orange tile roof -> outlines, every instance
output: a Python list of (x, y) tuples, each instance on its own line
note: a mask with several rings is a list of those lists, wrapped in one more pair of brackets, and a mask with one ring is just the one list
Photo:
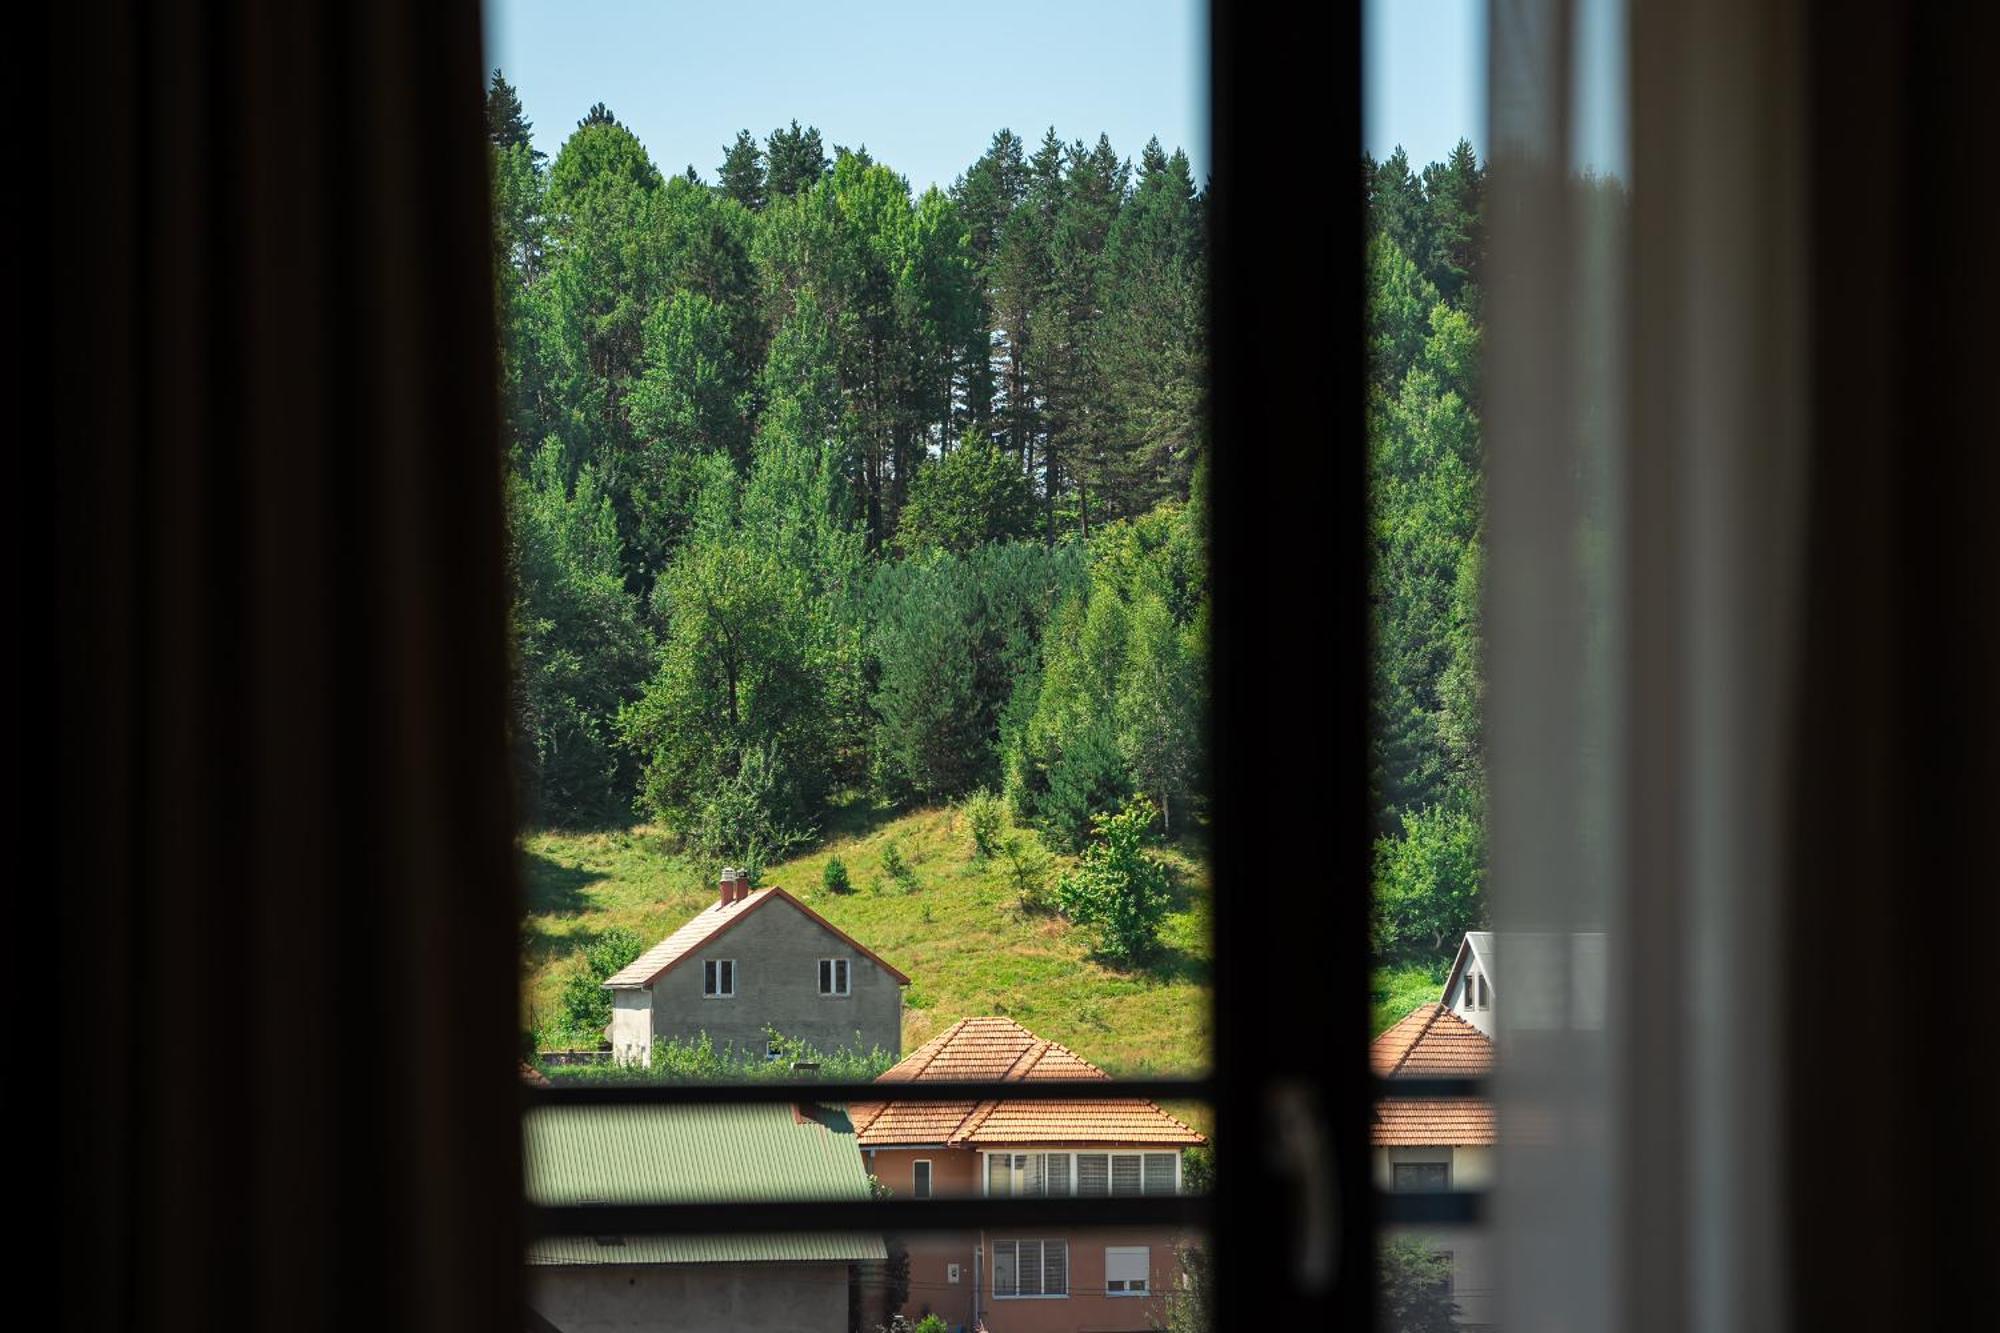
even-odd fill
[[(1370, 1049), (1371, 1068), (1378, 1077), (1480, 1077), (1491, 1073), (1493, 1060), (1491, 1039), (1440, 1003), (1426, 1003), (1374, 1039)], [(1484, 1098), (1388, 1098), (1377, 1101), (1370, 1135), (1374, 1146), (1488, 1146), (1495, 1141), (1493, 1104)]]
[(775, 886), (755, 891), (729, 904), (714, 902), (602, 983), (609, 989), (636, 989), (649, 987), (667, 972), (771, 901), (782, 900), (855, 950), (869, 958), (901, 984), (909, 985), (909, 977), (781, 888)]
[[(861, 1147), (905, 1144), (1083, 1144), (1105, 1146), (1132, 1144), (1195, 1145), (1206, 1139), (1148, 1100), (1107, 1098), (1082, 1101), (879, 1102), (853, 1105), (850, 1111)], [(880, 1076), (878, 1082), (977, 1080), (1109, 1079), (1108, 1075), (1067, 1048), (1042, 1039), (1007, 1017), (980, 1017), (961, 1020)]]
[(1458, 1098), (1433, 1099), (1385, 1098), (1376, 1103), (1371, 1131), (1371, 1144), (1381, 1147), (1485, 1146), (1495, 1142), (1493, 1105), (1484, 1099)]
[(1492, 1050), (1490, 1038), (1439, 1003), (1423, 1004), (1379, 1036), (1371, 1043), (1371, 1066), (1376, 1076), (1477, 1077), (1492, 1072)]

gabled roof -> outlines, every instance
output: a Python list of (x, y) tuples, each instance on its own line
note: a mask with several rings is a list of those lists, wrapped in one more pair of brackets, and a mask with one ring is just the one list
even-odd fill
[(729, 905), (714, 902), (602, 983), (609, 989), (642, 989), (652, 986), (661, 976), (772, 901), (784, 902), (867, 958), (904, 985), (909, 984), (909, 977), (781, 888), (773, 886), (755, 891)]
[[(537, 1204), (684, 1202), (728, 1200), (864, 1200), (870, 1197), (867, 1175), (849, 1118), (836, 1107), (777, 1105), (698, 1106), (540, 1106), (527, 1111), (523, 1127), (526, 1194)], [(801, 1235), (682, 1238), (621, 1237), (607, 1246), (590, 1237), (546, 1239), (529, 1247), (531, 1264), (605, 1264), (880, 1259), (886, 1255), (879, 1236)]]
[(1454, 985), (1470, 961), (1476, 960), (1487, 979), (1488, 988), (1492, 988), (1496, 980), (1493, 964), (1493, 933), (1489, 931), (1474, 931), (1465, 933), (1444, 983), (1442, 995), (1451, 996)]
[[(1492, 1043), (1486, 1035), (1438, 1002), (1422, 1004), (1374, 1040), (1370, 1052), (1371, 1069), (1378, 1077), (1391, 1080), (1404, 1077), (1482, 1077), (1492, 1071)], [(1490, 1100), (1479, 1098), (1384, 1098), (1377, 1101), (1370, 1138), (1375, 1146), (1488, 1146), (1495, 1141), (1493, 1108)]]
[(1417, 1076), (1428, 1077), (1477, 1077), (1492, 1072), (1492, 1045), (1490, 1039), (1440, 1002), (1429, 1002), (1420, 1006), (1373, 1040), (1370, 1051), (1371, 1069), (1379, 1077)]
[[(1073, 1100), (857, 1103), (850, 1108), (861, 1147), (879, 1147), (906, 1144), (973, 1146), (993, 1144), (1056, 1144), (1184, 1146), (1205, 1143), (1205, 1138), (1146, 1099), (1110, 1098)], [(876, 1082), (1002, 1081), (1110, 1079), (1103, 1071), (1062, 1045), (1042, 1039), (1005, 1016), (963, 1019), (881, 1075)]]

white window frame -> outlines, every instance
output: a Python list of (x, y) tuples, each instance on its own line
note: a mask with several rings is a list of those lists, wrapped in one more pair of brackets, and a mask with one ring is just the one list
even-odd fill
[[(735, 959), (703, 958), (703, 999), (735, 999), (737, 992), (737, 984), (740, 979), (737, 963)], [(721, 989), (722, 970), (725, 965), (728, 970), (729, 989)], [(715, 984), (716, 989), (710, 990), (711, 978)]]
[[(932, 1197), (934, 1185), (934, 1167), (931, 1159), (915, 1159), (912, 1163), (912, 1198), (927, 1199)], [(918, 1168), (922, 1168), (921, 1189), (918, 1183)]]
[[(853, 968), (851, 957), (842, 956), (819, 959), (818, 975), (821, 986), (819, 993), (822, 998), (845, 998), (851, 996)], [(834, 985), (833, 990), (825, 987), (830, 980)]]
[[(1145, 1197), (1145, 1158), (1150, 1155), (1171, 1155), (1174, 1164), (1173, 1197), (1184, 1193), (1183, 1169), (1185, 1160), (1179, 1148), (1122, 1150), (1085, 1150), (1069, 1152), (1040, 1151), (1036, 1152), (998, 1151), (981, 1150), (980, 1185), (983, 1197), (1011, 1197), (1011, 1180), (1015, 1169), (1011, 1164), (1012, 1157), (1068, 1158), (1067, 1188), (1055, 1197), (1080, 1197), (1079, 1159), (1088, 1156), (1106, 1157), (1106, 1193), (1103, 1197)], [(1140, 1190), (1135, 1194), (1118, 1195), (1113, 1193), (1111, 1183), (1115, 1174), (1114, 1160), (1121, 1157), (1137, 1158), (1139, 1167)], [(992, 1191), (991, 1158), (1009, 1158), (1010, 1194), (1005, 1196), (994, 1195)], [(1045, 1162), (1041, 1174), (1044, 1187), (1040, 1197), (1048, 1197), (1047, 1184), (1048, 1172)]]
[[(1150, 1281), (1151, 1247), (1141, 1246), (1106, 1247), (1104, 1254), (1105, 1296), (1113, 1298), (1145, 1297), (1151, 1295)], [(1144, 1275), (1138, 1279), (1139, 1287), (1120, 1290), (1112, 1289), (1111, 1267), (1113, 1255), (1129, 1257), (1135, 1256), (1139, 1259)]]
[[(991, 1242), (994, 1252), (990, 1285), (992, 1300), (1066, 1300), (1070, 1298), (1071, 1272), (1068, 1238), (1044, 1238), (1029, 1236), (1017, 1238), (999, 1238)], [(1050, 1244), (1063, 1247), (1065, 1288), (1062, 1292), (1038, 1292), (1022, 1293), (1018, 1291), (1020, 1271), (1018, 1245), (1034, 1242), (1043, 1247), (1042, 1271), (1046, 1270), (1045, 1251)], [(998, 1251), (1002, 1245), (1015, 1246), (1014, 1269), (1016, 1293), (1002, 1293), (997, 1287)]]

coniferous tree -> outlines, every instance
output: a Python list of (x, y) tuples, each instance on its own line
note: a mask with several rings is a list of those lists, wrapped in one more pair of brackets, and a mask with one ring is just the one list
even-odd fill
[(505, 80), (500, 69), (496, 68), (492, 74), (486, 97), (485, 112), (489, 140), (497, 150), (518, 147), (528, 150), (533, 161), (538, 164), (545, 160), (546, 155), (532, 148), (532, 123), (527, 120), (516, 89)]
[(830, 167), (817, 126), (801, 129), (796, 118), (789, 127), (774, 130), (769, 137), (767, 147), (767, 185), (769, 197), (792, 196), (816, 184), (827, 175)]
[(754, 137), (746, 129), (739, 131), (733, 143), (725, 148), (725, 157), (718, 171), (718, 185), (724, 194), (753, 212), (761, 210), (766, 203), (766, 182), (763, 151)]

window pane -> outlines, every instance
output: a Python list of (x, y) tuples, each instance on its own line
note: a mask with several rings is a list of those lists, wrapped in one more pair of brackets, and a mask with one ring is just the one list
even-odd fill
[(996, 1197), (1006, 1197), (1011, 1195), (1010, 1157), (1005, 1154), (989, 1154), (986, 1159), (987, 1163), (987, 1194)]
[(1102, 1153), (1077, 1154), (1078, 1194), (1084, 1196), (1103, 1196), (1109, 1194), (1109, 1160), (1107, 1155)]
[(1013, 1295), (1018, 1293), (1016, 1244), (1010, 1241), (997, 1241), (993, 1248), (993, 1288), (995, 1295)]
[(1148, 1153), (1144, 1160), (1144, 1193), (1149, 1194), (1174, 1194), (1176, 1182), (1176, 1153)]
[(1049, 1241), (1044, 1243), (1044, 1277), (1042, 1289), (1045, 1294), (1056, 1295), (1067, 1294), (1068, 1286), (1067, 1241)]
[(1111, 1159), (1111, 1194), (1116, 1195), (1133, 1195), (1142, 1193), (1142, 1169), (1140, 1157), (1135, 1154), (1114, 1154)]
[(1070, 1160), (1068, 1154), (1049, 1154), (1045, 1159), (1045, 1193), (1054, 1196), (1065, 1196), (1071, 1194), (1070, 1179)]

